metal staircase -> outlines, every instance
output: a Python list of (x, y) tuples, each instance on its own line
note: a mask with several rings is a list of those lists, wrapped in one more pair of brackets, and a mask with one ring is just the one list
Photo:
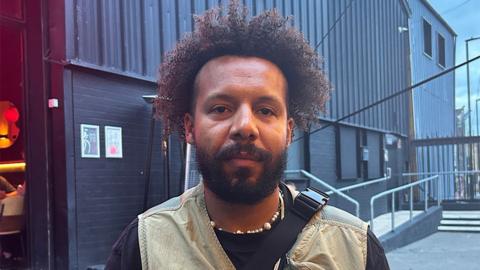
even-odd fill
[(449, 232), (475, 232), (480, 233), (480, 211), (443, 211), (443, 217), (439, 226), (438, 227), (438, 231)]

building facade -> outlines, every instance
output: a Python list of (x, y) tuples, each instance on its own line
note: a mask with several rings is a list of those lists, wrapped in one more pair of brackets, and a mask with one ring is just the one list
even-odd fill
[[(411, 67), (412, 77), (412, 83), (415, 84), (454, 66), (455, 64), (455, 48), (456, 34), (453, 30), (435, 10), (431, 6), (426, 0), (409, 0), (412, 14), (409, 24), (412, 63)], [(451, 72), (447, 74), (424, 84), (413, 90), (413, 111), (415, 139), (421, 139), (437, 137), (448, 137), (455, 136), (455, 73)]]
[[(448, 24), (433, 8), (426, 0), (409, 0), (412, 14), (409, 24), (409, 28), (411, 48), (411, 60), (412, 83), (416, 84), (451, 67), (455, 66), (455, 55), (456, 33)], [(455, 89), (455, 72), (451, 72), (413, 89), (413, 118), (414, 126), (412, 139), (422, 139), (452, 137), (456, 136)], [(454, 154), (457, 150), (455, 145), (446, 145), (439, 147), (416, 147), (415, 153), (417, 172), (423, 172), (452, 171), (459, 168)], [(452, 197), (454, 190), (453, 175), (442, 177), (442, 188), (440, 196)]]
[[(144, 1), (109, 0), (103, 1), (69, 0), (32, 1), (16, 0), (7, 8), (2, 7), (1, 28), (16, 31), (24, 47), (21, 52), (22, 107), (25, 130), (26, 178), (32, 191), (27, 198), (29, 267), (36, 269), (82, 269), (104, 263), (111, 247), (123, 228), (143, 210), (183, 191), (184, 143), (178, 138), (173, 137), (165, 142), (161, 141), (161, 124), (152, 120), (152, 107), (145, 95), (154, 95), (156, 91), (156, 72), (164, 53), (172, 49), (176, 42), (194, 27), (192, 14), (201, 14), (207, 9), (228, 2), (215, 0), (195, 1), (186, 0)], [(289, 151), (288, 168), (309, 170), (321, 179), (335, 186), (344, 186), (381, 177), (390, 166), (395, 176), (408, 167), (407, 140), (410, 130), (409, 115), (410, 98), (408, 94), (398, 96), (337, 123), (336, 120), (387, 97), (408, 86), (411, 81), (409, 36), (398, 27), (407, 28), (411, 11), (406, 1), (300, 0), (246, 0), (252, 16), (266, 9), (277, 8), (283, 16), (293, 15), (292, 25), (304, 33), (305, 37), (324, 59), (322, 66), (334, 89), (325, 114), (319, 116), (323, 126), (312, 126), (310, 132), (296, 131), (295, 141)], [(85, 157), (84, 153), (82, 124), (98, 127), (98, 157)], [(107, 158), (106, 127), (121, 127), (122, 158)], [(364, 205), (371, 195), (384, 190), (399, 180), (350, 193)], [(332, 203), (348, 210), (349, 206), (335, 197)], [(387, 211), (387, 203), (376, 213)], [(360, 209), (365, 217), (367, 209)]]

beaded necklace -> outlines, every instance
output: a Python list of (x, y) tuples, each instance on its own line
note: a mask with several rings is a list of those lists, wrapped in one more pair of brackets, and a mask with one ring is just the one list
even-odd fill
[[(280, 192), (278, 208), (277, 210), (270, 219), (269, 221), (264, 223), (262, 227), (256, 229), (244, 231), (238, 230), (231, 233), (238, 234), (249, 234), (260, 233), (264, 231), (267, 231), (271, 229), (273, 224), (277, 221), (279, 217), (283, 218), (284, 214), (284, 207), (283, 194)], [(215, 222), (212, 219), (210, 222), (211, 227), (220, 231), (224, 231), (224, 229), (220, 227), (217, 226)]]

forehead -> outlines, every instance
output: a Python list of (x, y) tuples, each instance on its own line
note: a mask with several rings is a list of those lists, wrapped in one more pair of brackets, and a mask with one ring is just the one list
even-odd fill
[(287, 85), (286, 80), (282, 72), (276, 65), (269, 61), (262, 58), (254, 57), (228, 56), (222, 56), (211, 60), (205, 64), (197, 75), (195, 81), (195, 94), (197, 101), (216, 94), (224, 94), (236, 96), (245, 96), (252, 97), (266, 95), (271, 96), (275, 96), (283, 102), (286, 103), (286, 97)]

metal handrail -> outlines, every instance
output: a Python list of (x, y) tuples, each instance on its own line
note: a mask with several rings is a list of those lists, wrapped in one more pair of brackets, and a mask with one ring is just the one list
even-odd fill
[[(432, 181), (434, 179), (439, 179), (439, 175), (433, 175), (435, 176), (428, 177), (424, 179), (419, 180), (415, 182), (411, 183), (388, 190), (375, 195), (370, 199), (370, 212), (371, 216), (370, 221), (370, 227), (373, 232), (374, 224), (374, 202), (379, 198), (387, 195), (392, 194), (391, 218), (391, 223), (392, 231), (394, 231), (395, 223), (394, 225), (395, 219), (394, 221), (395, 209), (395, 198), (394, 193), (409, 188), (410, 188), (410, 196), (409, 200), (410, 214), (410, 222), (413, 218), (413, 187), (420, 184), (424, 183), (428, 181)], [(425, 212), (428, 207), (428, 185), (425, 184)], [(439, 197), (440, 191), (440, 185), (437, 185), (437, 191)], [(441, 200), (438, 196), (437, 201), (438, 205), (440, 205)]]
[(355, 205), (355, 212), (357, 217), (359, 217), (359, 208), (360, 206), (357, 200), (354, 199), (329, 184), (325, 182), (313, 175), (303, 170), (287, 170), (283, 172), (286, 174), (297, 173), (299, 173), (319, 184), (331, 190), (332, 192), (337, 194), (350, 202)]
[(445, 172), (434, 172), (412, 173), (403, 173), (402, 176), (412, 176), (429, 175), (438, 175), (457, 174), (475, 174), (480, 173), (480, 171), (449, 171)]
[[(342, 191), (346, 191), (358, 188), (385, 181), (391, 179), (391, 169), (389, 168), (387, 168), (387, 175), (381, 178), (365, 182), (348, 186), (337, 189), (337, 190)], [(330, 191), (325, 193), (330, 194), (334, 192)]]

